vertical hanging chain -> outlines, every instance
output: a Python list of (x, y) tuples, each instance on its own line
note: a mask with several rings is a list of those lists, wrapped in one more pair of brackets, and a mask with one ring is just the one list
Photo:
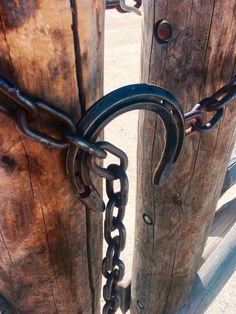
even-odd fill
[[(110, 164), (107, 168), (103, 168), (97, 165), (94, 156), (90, 156), (88, 160), (88, 166), (93, 173), (106, 179), (106, 191), (108, 198), (108, 202), (105, 209), (104, 234), (104, 237), (108, 246), (106, 251), (106, 255), (102, 262), (102, 271), (103, 275), (106, 280), (106, 283), (103, 288), (103, 296), (105, 303), (103, 310), (103, 314), (114, 314), (121, 305), (121, 301), (118, 289), (118, 284), (124, 278), (125, 272), (125, 266), (123, 262), (120, 258), (121, 252), (124, 250), (126, 242), (126, 230), (123, 221), (128, 200), (128, 194), (129, 186), (128, 179), (126, 172), (128, 165), (128, 159), (125, 153), (113, 145), (107, 142), (97, 142), (96, 144), (97, 148), (107, 151), (119, 158), (121, 164)], [(116, 180), (119, 183), (120, 187), (119, 191), (115, 192), (115, 188), (114, 186)], [(114, 232), (116, 235), (113, 236)]]
[[(121, 188), (119, 192), (114, 192), (114, 180), (106, 180), (106, 187), (109, 200), (107, 204), (105, 213), (106, 213), (104, 225), (104, 233), (105, 239), (108, 245), (105, 258), (103, 259), (102, 266), (102, 271), (103, 275), (106, 279), (106, 283), (103, 289), (103, 297), (106, 303), (103, 309), (103, 314), (109, 313), (115, 313), (120, 306), (121, 302), (117, 288), (120, 281), (124, 278), (125, 272), (125, 266), (123, 262), (120, 258), (120, 253), (124, 250), (126, 242), (126, 230), (123, 222), (128, 196), (128, 179), (123, 167), (112, 164), (107, 167), (114, 174), (115, 174), (120, 183)], [(112, 233), (118, 231), (118, 235), (113, 237)], [(118, 211), (118, 215), (114, 215), (115, 207)]]

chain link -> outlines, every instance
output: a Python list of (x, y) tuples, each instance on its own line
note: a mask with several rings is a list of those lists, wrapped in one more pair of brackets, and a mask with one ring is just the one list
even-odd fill
[[(72, 143), (91, 154), (95, 155), (97, 157), (102, 159), (106, 157), (106, 153), (84, 139), (80, 137), (76, 130), (76, 125), (72, 118), (64, 111), (57, 107), (41, 99), (34, 99), (24, 93), (17, 87), (7, 80), (0, 76), (0, 112), (1, 112), (15, 120), (17, 127), (23, 134), (40, 143), (52, 148), (63, 149), (67, 149), (70, 144)], [(52, 117), (51, 126), (57, 126), (53, 131), (54, 134), (59, 133), (57, 136), (34, 129), (31, 124), (37, 117), (38, 119), (43, 111)]]
[[(234, 75), (230, 81), (230, 82), (225, 85), (218, 90), (209, 97), (204, 98), (197, 104), (193, 107), (191, 111), (184, 114), (187, 125), (189, 126), (186, 131), (186, 134), (189, 134), (195, 131), (204, 132), (209, 131), (216, 126), (222, 117), (224, 113), (224, 109), (227, 103), (236, 96), (236, 75)], [(215, 112), (212, 118), (207, 123), (203, 123), (203, 111), (210, 112)]]

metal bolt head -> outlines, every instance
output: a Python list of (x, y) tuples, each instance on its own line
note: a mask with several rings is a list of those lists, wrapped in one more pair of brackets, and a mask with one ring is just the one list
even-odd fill
[(156, 27), (155, 34), (157, 39), (159, 43), (167, 43), (171, 37), (172, 35), (172, 27), (170, 23), (166, 20), (162, 20), (156, 23)]
[(137, 300), (137, 305), (142, 311), (144, 308), (144, 307), (143, 303), (139, 300)]
[(151, 217), (145, 213), (143, 215), (143, 219), (146, 224), (151, 225), (153, 224), (153, 221)]

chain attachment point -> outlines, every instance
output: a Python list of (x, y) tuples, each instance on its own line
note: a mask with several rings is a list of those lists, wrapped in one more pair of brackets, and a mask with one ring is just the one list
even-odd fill
[[(188, 126), (185, 132), (187, 136), (195, 131), (201, 132), (205, 132), (209, 131), (217, 125), (223, 116), (224, 112), (225, 105), (232, 99), (236, 96), (236, 75), (234, 75), (230, 81), (230, 82), (225, 85), (218, 90), (209, 97), (206, 97), (193, 107), (193, 109), (184, 115), (186, 121)], [(203, 123), (203, 111), (210, 112), (215, 112), (215, 113), (208, 123)]]

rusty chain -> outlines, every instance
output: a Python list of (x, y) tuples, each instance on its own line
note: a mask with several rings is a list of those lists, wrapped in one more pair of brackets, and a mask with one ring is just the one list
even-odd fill
[[(203, 99), (196, 104), (190, 112), (183, 113), (182, 108), (174, 97), (166, 90), (156, 86), (144, 84), (131, 85), (120, 89), (104, 97), (91, 107), (77, 125), (71, 116), (57, 107), (43, 100), (33, 98), (23, 93), (20, 89), (4, 78), (0, 76), (0, 111), (14, 120), (21, 133), (40, 143), (49, 147), (60, 149), (68, 149), (67, 164), (67, 172), (78, 196), (85, 205), (94, 210), (105, 211), (104, 236), (108, 246), (102, 265), (102, 273), (106, 279), (106, 283), (103, 289), (103, 296), (106, 303), (103, 309), (103, 314), (113, 314), (121, 305), (121, 300), (118, 289), (118, 284), (124, 278), (125, 267), (120, 257), (121, 252), (125, 249), (126, 233), (123, 221), (128, 198), (128, 179), (126, 173), (128, 159), (125, 153), (108, 142), (96, 142), (96, 138), (105, 125), (118, 115), (133, 109), (144, 109), (153, 111), (160, 115), (165, 124), (167, 143), (163, 158), (154, 174), (154, 183), (158, 184), (168, 176), (172, 169), (171, 165), (175, 163), (180, 152), (184, 134), (189, 134), (196, 131), (203, 132), (211, 130), (219, 121), (223, 115), (226, 104), (236, 96), (236, 75), (231, 79), (229, 83), (223, 86), (211, 96)], [(41, 112), (47, 113), (52, 119), (51, 125), (59, 126), (54, 129), (53, 134), (40, 131), (32, 126), (33, 122), (39, 118)], [(105, 207), (102, 197), (98, 193), (92, 183), (89, 172), (106, 179), (106, 189), (109, 201)], [(108, 152), (120, 159), (120, 164), (111, 164), (106, 168), (99, 167), (95, 159), (105, 159)], [(213, 117), (205, 124), (203, 120), (203, 112), (214, 112)], [(120, 190), (115, 192), (114, 181), (119, 182)], [(113, 236), (114, 231), (117, 235)]]

